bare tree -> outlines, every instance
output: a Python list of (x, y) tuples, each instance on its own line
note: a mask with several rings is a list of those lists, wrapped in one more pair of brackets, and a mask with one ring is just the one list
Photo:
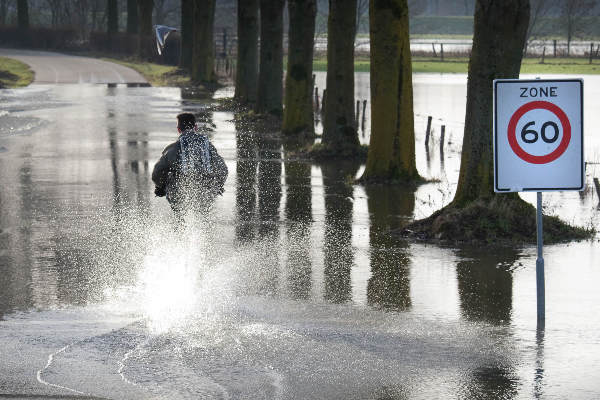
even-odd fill
[(327, 75), (326, 79), (327, 91), (326, 104), (324, 108), (322, 144), (332, 153), (337, 154), (357, 154), (360, 145), (354, 121), (354, 33), (356, 29), (356, 0), (330, 0), (329, 9), (327, 58)]
[(117, 0), (107, 0), (107, 33), (112, 34), (118, 32), (118, 5)]
[(524, 54), (527, 54), (527, 49), (530, 41), (535, 38), (539, 29), (543, 19), (548, 13), (556, 4), (556, 0), (530, 0), (530, 18), (528, 27), (526, 35), (526, 40)]
[(369, 0), (357, 0), (356, 26), (356, 28), (355, 37), (358, 33), (358, 32), (362, 31), (364, 27), (363, 18), (367, 13), (368, 15), (369, 5)]
[(238, 40), (235, 91), (234, 98), (242, 104), (254, 104), (257, 98), (258, 78), (258, 43), (260, 26), (259, 19), (259, 0), (238, 0), (237, 26)]
[(137, 0), (138, 8), (138, 28), (139, 32), (138, 49), (138, 56), (145, 60), (150, 60), (153, 56), (155, 52), (152, 23), (152, 13), (154, 5), (154, 0)]
[(18, 0), (17, 3), (18, 25), (19, 29), (23, 31), (29, 29), (29, 9), (27, 0)]
[(193, 45), (194, 13), (194, 0), (181, 0), (181, 25), (180, 29), (181, 35), (181, 49), (179, 67), (191, 70), (192, 62)]
[(137, 4), (136, 0), (127, 0), (127, 33), (132, 34), (136, 34), (138, 31), (138, 21)]
[(8, 8), (8, 0), (0, 0), (0, 25), (6, 25), (7, 20)]
[(597, 0), (560, 0), (559, 4), (564, 27), (567, 38), (567, 56), (570, 56), (570, 47), (572, 39), (576, 36), (580, 34), (582, 26), (583, 17), (588, 14), (590, 9), (594, 8), (597, 4)]
[(159, 24), (165, 24), (166, 20), (172, 15), (176, 14), (178, 10), (178, 6), (173, 2), (169, 0), (155, 0), (155, 22)]
[(255, 106), (255, 111), (262, 114), (268, 113), (277, 116), (281, 116), (283, 111), (283, 21), (285, 0), (260, 0), (260, 38), (259, 61), (259, 70), (257, 100)]

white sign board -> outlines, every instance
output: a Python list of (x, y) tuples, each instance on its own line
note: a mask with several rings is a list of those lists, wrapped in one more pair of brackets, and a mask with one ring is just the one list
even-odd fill
[(566, 190), (584, 190), (583, 128), (583, 81), (579, 79), (566, 79), (564, 80), (494, 80), (494, 184), (495, 192), (545, 191)]

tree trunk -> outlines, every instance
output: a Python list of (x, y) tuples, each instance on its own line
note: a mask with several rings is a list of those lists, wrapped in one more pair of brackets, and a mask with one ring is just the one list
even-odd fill
[(371, 93), (371, 136), (366, 168), (362, 179), (371, 180), (414, 180), (419, 178), (415, 158), (415, 147), (411, 57), (410, 51), (408, 6), (406, 0), (371, 0), (370, 5)]
[(354, 38), (356, 27), (356, 0), (330, 0), (329, 5), (328, 34), (327, 63), (327, 76), (326, 80), (327, 100), (325, 107), (325, 111), (323, 131), (323, 144), (336, 151), (359, 149), (359, 141), (354, 119)]
[(238, 24), (237, 29), (238, 41), (235, 90), (234, 98), (239, 102), (243, 104), (254, 105), (257, 99), (258, 73), (258, 49), (259, 27), (259, 0), (238, 0)]
[(500, 78), (518, 78), (519, 74), (529, 17), (529, 0), (506, 0), (501, 2), (490, 0), (478, 0), (476, 4), (474, 23), (474, 37), (469, 67), (465, 124), (459, 179), (456, 193), (452, 205), (460, 207), (479, 198), (490, 198), (494, 196), (493, 185), (494, 180), (493, 169), (492, 125), (493, 117), (493, 80)]
[(192, 63), (193, 43), (194, 0), (181, 0), (181, 50), (179, 67), (191, 70)]
[(215, 0), (194, 0), (193, 24), (192, 59), (192, 69), (191, 76), (194, 81), (206, 84), (214, 83), (216, 80), (214, 72), (214, 42), (213, 37), (215, 6)]
[(312, 92), (313, 88), (312, 75), (313, 53), (316, 11), (316, 0), (290, 0), (288, 4), (290, 24), (289, 29), (289, 37), (287, 71), (286, 77), (284, 114), (282, 130), (284, 134), (295, 134), (301, 132), (314, 136), (314, 119), (312, 101)]
[(260, 0), (260, 61), (258, 85), (257, 101), (255, 109), (256, 113), (269, 113), (274, 115), (281, 116), (282, 112), (283, 80), (283, 12), (285, 0)]
[(153, 34), (152, 22), (153, 0), (137, 0), (138, 7), (139, 25), (138, 55), (145, 60), (150, 60), (154, 57), (156, 47), (154, 43), (155, 40)]
[(26, 0), (17, 0), (17, 11), (18, 27), (20, 31), (25, 31), (29, 29), (29, 22), (28, 1)]
[(138, 13), (137, 4), (136, 0), (127, 0), (127, 33), (134, 34), (138, 33)]
[(107, 33), (110, 35), (118, 32), (118, 4), (117, 0), (107, 0)]

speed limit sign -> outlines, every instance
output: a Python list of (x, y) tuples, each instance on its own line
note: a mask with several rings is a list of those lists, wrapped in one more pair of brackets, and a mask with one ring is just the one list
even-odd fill
[(541, 80), (494, 80), (494, 175), (496, 192), (543, 191), (566, 190), (584, 190), (583, 128), (583, 81), (579, 79), (563, 80)]

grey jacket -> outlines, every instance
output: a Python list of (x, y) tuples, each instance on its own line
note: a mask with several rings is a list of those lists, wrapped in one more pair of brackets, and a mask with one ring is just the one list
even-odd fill
[(190, 193), (198, 193), (214, 195), (222, 194), (228, 173), (226, 164), (215, 148), (205, 135), (189, 130), (182, 133), (177, 141), (167, 146), (163, 151), (161, 157), (155, 166), (152, 175), (152, 179), (156, 186), (156, 193), (166, 194), (167, 198), (171, 203), (179, 201), (183, 197), (190, 197)]

